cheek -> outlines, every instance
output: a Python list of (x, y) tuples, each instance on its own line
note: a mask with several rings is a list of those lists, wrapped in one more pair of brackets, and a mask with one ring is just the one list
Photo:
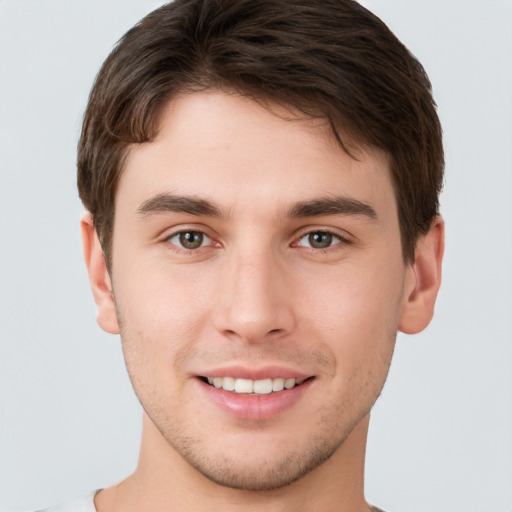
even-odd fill
[(125, 322), (129, 320), (130, 324), (152, 331), (165, 327), (166, 332), (179, 334), (183, 330), (193, 329), (204, 312), (202, 311), (209, 300), (212, 283), (208, 283), (208, 276), (203, 273), (199, 274), (193, 265), (174, 266), (158, 263), (152, 264), (151, 260), (143, 266), (135, 264), (119, 270), (119, 287), (115, 286), (115, 292), (118, 306)]
[(337, 369), (345, 375), (353, 375), (359, 371), (386, 372), (393, 352), (402, 301), (404, 270), (400, 259), (395, 266), (385, 265), (369, 265), (340, 271), (337, 275), (317, 275), (314, 286), (308, 285), (301, 295), (308, 298), (301, 307), (309, 325), (312, 340), (319, 329), (325, 343), (336, 360)]
[(202, 332), (205, 327), (205, 319), (209, 317), (208, 304), (213, 302), (206, 292), (210, 288), (203, 279), (199, 279), (190, 272), (172, 272), (162, 269), (158, 271), (155, 267), (144, 269), (139, 267), (136, 272), (119, 273), (119, 287), (114, 282), (114, 289), (124, 351), (126, 362), (131, 374), (161, 374), (169, 376), (177, 361), (185, 358), (194, 345), (194, 340), (202, 339)]

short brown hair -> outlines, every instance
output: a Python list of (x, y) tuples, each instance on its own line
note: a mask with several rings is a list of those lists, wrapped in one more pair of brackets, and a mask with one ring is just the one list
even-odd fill
[(291, 0), (177, 0), (152, 12), (126, 33), (103, 64), (90, 95), (78, 148), (78, 186), (81, 199), (93, 217), (108, 265), (111, 259), (115, 193), (127, 147), (131, 144), (151, 141), (156, 135), (161, 107), (178, 92), (213, 88), (230, 89), (249, 96), (289, 105), (310, 116), (325, 118), (330, 124), (339, 143), (347, 150), (339, 129), (357, 144), (378, 147), (390, 156), (390, 170), (397, 202), (404, 261), (412, 261), (418, 236), (427, 232), (438, 211), (444, 164), (441, 128), (432, 96), (430, 82), (422, 66), (381, 20), (353, 0), (323, 0), (319, 3)]

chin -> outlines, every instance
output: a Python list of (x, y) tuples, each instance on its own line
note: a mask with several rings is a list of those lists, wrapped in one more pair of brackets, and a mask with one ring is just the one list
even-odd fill
[(233, 489), (251, 491), (269, 491), (279, 489), (290, 485), (315, 469), (332, 456), (336, 450), (336, 446), (323, 450), (312, 450), (308, 453), (291, 453), (277, 460), (260, 461), (260, 457), (252, 463), (236, 458), (216, 457), (214, 461), (204, 458), (200, 460), (187, 460), (194, 468), (211, 481), (221, 486)]
[(225, 438), (216, 443), (212, 438), (206, 442), (184, 436), (164, 436), (171, 447), (191, 466), (198, 472), (212, 482), (226, 488), (249, 491), (269, 491), (283, 488), (292, 484), (318, 468), (335, 454), (349, 436), (356, 423), (343, 431), (334, 431), (325, 424), (303, 439), (295, 439), (287, 445), (282, 441), (265, 443), (261, 438), (251, 440), (247, 438), (241, 442), (228, 442)]

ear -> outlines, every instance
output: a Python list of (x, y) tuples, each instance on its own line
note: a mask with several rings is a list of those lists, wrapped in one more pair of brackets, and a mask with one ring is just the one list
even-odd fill
[(112, 334), (119, 334), (120, 331), (117, 316), (111, 280), (107, 268), (103, 251), (90, 213), (86, 212), (82, 217), (81, 222), (81, 228), (84, 257), (92, 290), (97, 307), (97, 321), (100, 327), (105, 331)]
[(399, 324), (399, 330), (407, 334), (415, 334), (425, 329), (433, 317), (435, 302), (441, 282), (441, 269), (444, 250), (444, 222), (441, 217), (436, 217), (427, 233), (419, 238), (416, 248), (414, 262), (409, 265), (406, 278), (404, 301)]

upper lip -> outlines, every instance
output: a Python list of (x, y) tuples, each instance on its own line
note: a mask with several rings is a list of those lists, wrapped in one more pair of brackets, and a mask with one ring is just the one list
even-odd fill
[(243, 379), (258, 380), (273, 378), (293, 378), (297, 380), (312, 377), (312, 375), (293, 369), (287, 368), (283, 366), (274, 365), (270, 365), (258, 367), (251, 367), (240, 365), (228, 365), (226, 366), (207, 369), (196, 374), (201, 377), (230, 377)]

